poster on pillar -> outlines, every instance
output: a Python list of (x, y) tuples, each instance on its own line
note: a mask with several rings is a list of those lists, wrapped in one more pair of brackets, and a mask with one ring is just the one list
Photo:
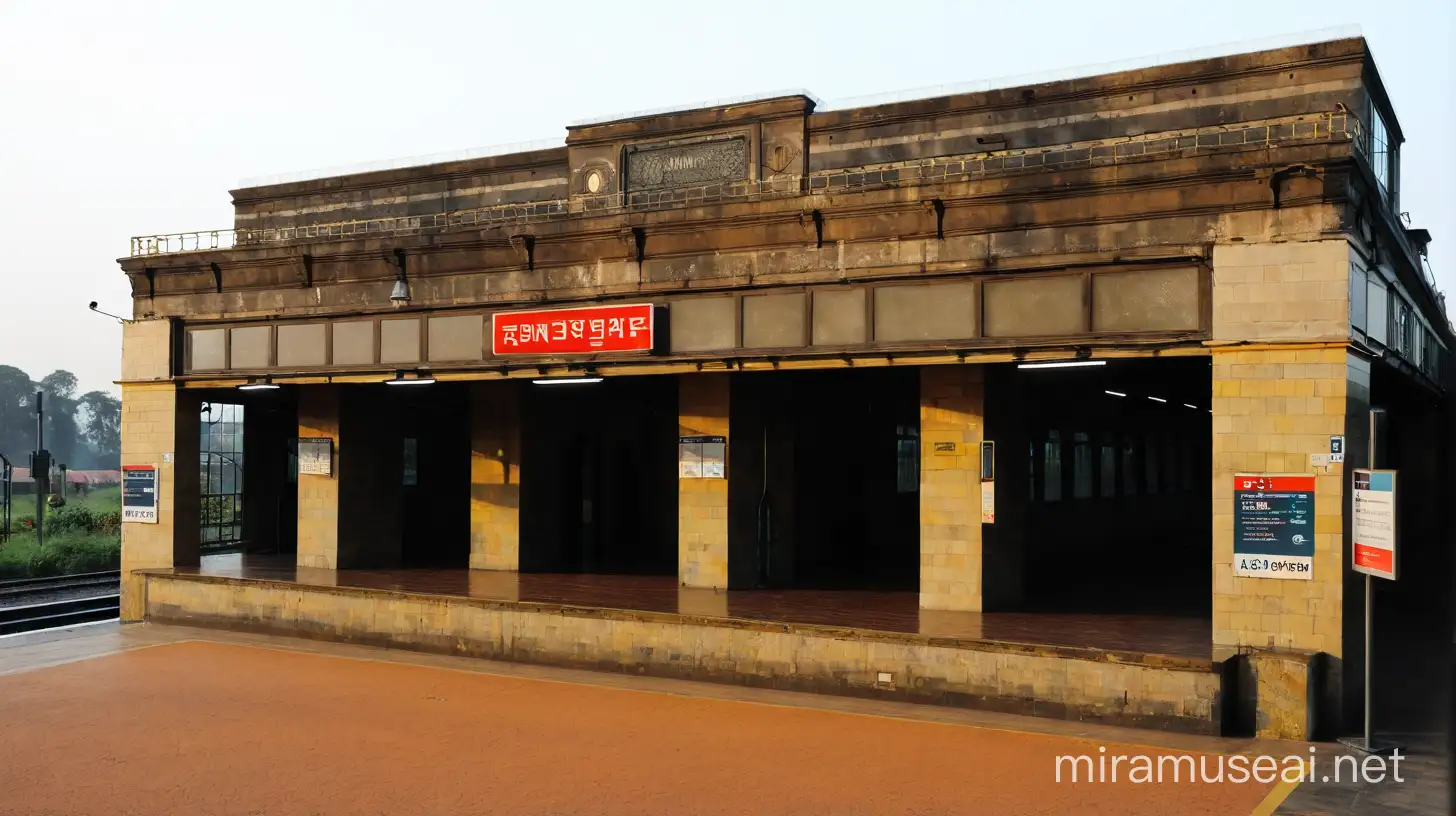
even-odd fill
[(1358, 469), (1354, 471), (1352, 527), (1352, 567), (1355, 571), (1391, 580), (1396, 580), (1396, 470), (1383, 470)]
[(1312, 580), (1315, 510), (1315, 476), (1300, 474), (1236, 474), (1234, 488), (1233, 566), (1235, 575), (1246, 577), (1303, 580)]
[(158, 490), (157, 465), (123, 465), (122, 470), (122, 522), (158, 524), (159, 491)]
[(685, 436), (679, 438), (679, 478), (726, 478), (726, 438), (721, 436)]

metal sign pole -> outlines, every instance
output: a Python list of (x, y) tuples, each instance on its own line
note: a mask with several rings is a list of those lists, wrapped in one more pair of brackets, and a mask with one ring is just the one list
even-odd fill
[[(1368, 754), (1389, 754), (1399, 746), (1393, 744), (1376, 745), (1373, 734), (1373, 575), (1365, 571), (1364, 588), (1365, 592), (1364, 607), (1364, 688), (1363, 692), (1364, 702), (1363, 735), (1359, 738), (1339, 740), (1344, 745)], [(1372, 408), (1369, 412), (1368, 467), (1372, 473), (1377, 467), (1377, 436), (1380, 419), (1384, 418), (1385, 408)]]
[(35, 524), (37, 547), (42, 547), (44, 541), (43, 534), (45, 505), (44, 486), (49, 474), (49, 459), (44, 457), (44, 434), (43, 392), (36, 392), (37, 452), (31, 475), (36, 494), (36, 511)]

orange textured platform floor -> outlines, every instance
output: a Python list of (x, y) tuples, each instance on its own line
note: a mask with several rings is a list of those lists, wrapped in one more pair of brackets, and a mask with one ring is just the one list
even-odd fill
[[(1054, 783), (1056, 755), (1098, 752), (1098, 743), (1081, 739), (584, 685), (206, 642), (182, 642), (139, 649), (52, 667), (0, 675), (0, 812), (28, 814), (421, 814), (454, 813), (552, 814), (741, 813), (1207, 814), (1250, 813), (1272, 785)], [(1109, 753), (1178, 753), (1167, 750), (1110, 745)]]

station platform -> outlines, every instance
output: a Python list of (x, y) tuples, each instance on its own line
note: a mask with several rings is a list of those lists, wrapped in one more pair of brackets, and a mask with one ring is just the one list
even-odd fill
[(147, 620), (549, 665), (935, 704), (1205, 734), (1220, 733), (1222, 665), (1211, 659), (1209, 620), (1155, 616), (953, 612), (920, 609), (914, 592), (787, 590), (714, 591), (679, 587), (673, 577), (523, 574), (472, 570), (323, 570), (298, 568), (267, 557), (209, 556), (201, 567), (144, 571)]

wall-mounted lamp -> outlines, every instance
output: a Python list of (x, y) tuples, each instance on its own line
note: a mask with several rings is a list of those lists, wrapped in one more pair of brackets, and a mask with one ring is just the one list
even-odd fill
[(414, 372), (414, 376), (410, 377), (406, 377), (406, 372), (402, 370), (398, 370), (394, 378), (383, 381), (387, 385), (395, 386), (416, 385), (428, 385), (433, 384), (437, 381), (432, 376), (419, 374), (418, 372)]
[(407, 279), (405, 255), (402, 249), (394, 249), (395, 264), (398, 269), (398, 277), (393, 286), (390, 296), (391, 302), (398, 305), (409, 303), (411, 298), (409, 284)]
[(100, 310), (96, 301), (91, 301), (88, 306), (89, 310), (110, 318), (116, 319), (120, 323), (125, 324), (125, 319), (119, 316)]
[(238, 386), (238, 390), (243, 391), (255, 391), (276, 390), (281, 387), (277, 384), (272, 382), (271, 377), (266, 376), (261, 380), (251, 379), (246, 383)]

